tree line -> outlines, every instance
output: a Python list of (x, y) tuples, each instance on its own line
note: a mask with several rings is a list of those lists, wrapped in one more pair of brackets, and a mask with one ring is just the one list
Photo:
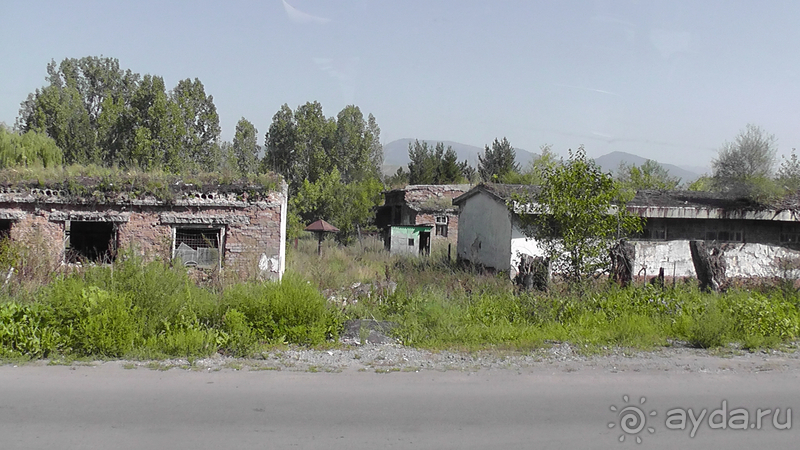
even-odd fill
[(244, 116), (238, 121), (232, 142), (221, 141), (219, 119), (214, 102), (199, 79), (184, 79), (168, 90), (161, 76), (140, 74), (121, 68), (116, 58), (102, 57), (66, 58), (59, 63), (52, 61), (47, 65), (46, 84), (29, 95), (22, 103), (14, 130), (0, 126), (0, 167), (23, 166), (94, 165), (124, 169), (159, 170), (171, 173), (222, 172), (242, 176), (273, 171), (282, 175), (288, 183), (290, 192), (290, 222), (295, 230), (308, 221), (323, 218), (337, 225), (346, 239), (354, 227), (369, 225), (372, 209), (381, 201), (383, 152), (380, 140), (380, 129), (373, 115), (364, 116), (356, 105), (348, 105), (334, 117), (326, 117), (319, 102), (308, 102), (292, 110), (285, 104), (275, 114), (261, 146), (258, 131)]
[[(199, 79), (184, 79), (168, 90), (161, 76), (140, 74), (121, 68), (117, 59), (100, 56), (49, 62), (45, 84), (23, 100), (14, 131), (0, 126), (0, 167), (33, 165), (49, 167), (64, 164), (77, 164), (164, 171), (175, 173), (202, 171), (228, 172), (242, 175), (275, 172), (283, 176), (290, 188), (290, 222), (293, 233), (312, 220), (324, 218), (343, 230), (339, 238), (347, 240), (355, 228), (369, 226), (384, 189), (412, 184), (445, 184), (487, 182), (539, 185), (547, 183), (547, 176), (566, 163), (546, 144), (534, 160), (523, 169), (516, 161), (516, 151), (505, 136), (486, 145), (475, 169), (465, 161), (459, 162), (456, 151), (440, 142), (434, 145), (416, 140), (408, 145), (409, 167), (389, 177), (382, 176), (383, 154), (378, 123), (372, 113), (365, 116), (355, 104), (344, 107), (336, 116), (326, 117), (320, 102), (307, 102), (292, 109), (284, 103), (274, 115), (261, 147), (257, 128), (243, 116), (238, 122), (232, 142), (221, 141), (219, 119), (214, 102)], [(723, 144), (712, 164), (713, 172), (686, 186), (653, 160), (639, 166), (622, 164), (613, 176), (622, 197), (631, 197), (639, 189), (688, 189), (717, 191), (764, 201), (800, 189), (800, 164), (794, 150), (775, 173), (775, 137), (750, 124), (733, 141)]]

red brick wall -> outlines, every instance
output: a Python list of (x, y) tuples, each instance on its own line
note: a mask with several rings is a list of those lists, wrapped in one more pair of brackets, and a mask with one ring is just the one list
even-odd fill
[[(200, 202), (185, 206), (169, 206), (157, 205), (149, 206), (69, 205), (58, 203), (46, 205), (27, 203), (0, 202), (0, 210), (23, 214), (20, 220), (12, 222), (10, 239), (33, 245), (43, 245), (53, 262), (59, 265), (63, 260), (64, 234), (64, 221), (71, 213), (124, 215), (127, 219), (118, 223), (117, 239), (120, 251), (132, 250), (150, 260), (171, 257), (173, 227), (207, 224), (211, 228), (225, 228), (224, 268), (246, 275), (259, 275), (276, 279), (280, 262), (281, 234), (281, 209), (284, 205), (282, 195), (274, 192), (267, 201), (252, 203), (237, 203), (226, 206), (205, 205)], [(194, 223), (177, 223), (168, 219), (162, 220), (162, 213), (165, 217), (177, 215)]]
[[(457, 243), (458, 223), (458, 216), (456, 215), (447, 213), (448, 221), (448, 229), (447, 240), (453, 243)], [(433, 214), (417, 213), (415, 224), (435, 224), (435, 217), (443, 214), (441, 213)], [(435, 236), (435, 226), (431, 233), (434, 235), (434, 239), (446, 239), (441, 236)]]
[(52, 222), (48, 220), (48, 214), (43, 211), (35, 211), (32, 205), (25, 205), (20, 209), (26, 213), (21, 220), (13, 222), (10, 233), (10, 238), (14, 241), (18, 241), (36, 251), (44, 251), (54, 263), (59, 263), (63, 259), (64, 237), (64, 222)]

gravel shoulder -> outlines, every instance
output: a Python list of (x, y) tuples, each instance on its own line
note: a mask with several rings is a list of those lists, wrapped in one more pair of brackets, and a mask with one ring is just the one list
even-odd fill
[(671, 373), (748, 373), (800, 371), (800, 343), (795, 343), (778, 350), (746, 351), (732, 347), (714, 350), (696, 349), (678, 345), (649, 351), (637, 351), (621, 348), (604, 349), (601, 354), (588, 354), (567, 343), (553, 343), (550, 347), (538, 349), (526, 353), (499, 350), (475, 352), (433, 351), (417, 349), (395, 344), (344, 345), (326, 350), (287, 347), (266, 352), (259, 358), (236, 358), (217, 355), (202, 359), (176, 359), (145, 361), (118, 360), (102, 361), (44, 360), (21, 363), (27, 365), (117, 365), (125, 369), (212, 371), (278, 371), (343, 373), (352, 372), (372, 372), (379, 373), (439, 371), (473, 372), (500, 371), (527, 373), (542, 371), (567, 373), (588, 370), (612, 373), (650, 372)]

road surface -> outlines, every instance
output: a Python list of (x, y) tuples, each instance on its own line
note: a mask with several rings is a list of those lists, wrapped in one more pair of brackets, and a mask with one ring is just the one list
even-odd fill
[[(800, 421), (800, 370), (796, 367), (742, 373), (730, 371), (711, 373), (645, 369), (616, 372), (596, 366), (565, 370), (547, 363), (524, 371), (485, 370), (469, 373), (454, 371), (313, 373), (309, 372), (224, 370), (215, 371), (127, 369), (118, 361), (87, 366), (0, 365), (0, 449), (254, 449), (277, 448), (330, 449), (427, 448), (431, 449), (664, 448), (791, 448), (800, 440), (800, 423), (787, 422), (786, 407), (793, 410), (792, 421)], [(716, 424), (723, 415), (728, 426), (733, 410), (747, 410), (750, 416), (747, 430), (711, 429), (706, 418), (716, 409), (723, 409), (714, 420)], [(691, 438), (691, 419), (684, 430), (667, 428), (667, 411), (691, 410), (695, 420), (706, 410)], [(644, 427), (619, 417), (618, 413), (630, 405), (644, 412)], [(763, 416), (758, 430), (755, 421), (758, 410), (781, 408), (777, 426), (791, 429), (777, 430), (770, 415)]]

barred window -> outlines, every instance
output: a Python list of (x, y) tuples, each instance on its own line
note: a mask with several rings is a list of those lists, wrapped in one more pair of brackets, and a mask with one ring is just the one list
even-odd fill
[(204, 268), (211, 268), (221, 265), (222, 248), (223, 248), (222, 242), (224, 237), (224, 230), (220, 228), (213, 229), (193, 228), (176, 228), (174, 232), (174, 248), (173, 257), (182, 261), (184, 265), (193, 267)]

